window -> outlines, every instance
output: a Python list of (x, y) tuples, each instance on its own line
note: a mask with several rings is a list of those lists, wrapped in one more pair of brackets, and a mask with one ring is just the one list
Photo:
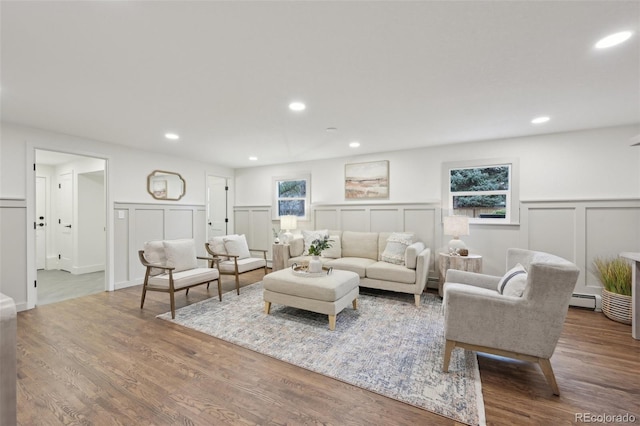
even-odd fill
[(310, 193), (309, 176), (300, 176), (302, 177), (278, 178), (274, 178), (274, 220), (284, 215), (294, 215), (303, 220), (308, 219), (308, 212)]
[(472, 223), (513, 223), (518, 221), (518, 196), (517, 161), (512, 159), (505, 160), (486, 160), (471, 162), (465, 162), (445, 163), (443, 169), (443, 181), (447, 187), (443, 192), (447, 197), (445, 208), (449, 210), (449, 215), (461, 215), (470, 217)]

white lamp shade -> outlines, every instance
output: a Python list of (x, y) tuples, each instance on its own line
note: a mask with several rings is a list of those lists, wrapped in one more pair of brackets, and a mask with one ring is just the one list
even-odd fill
[(466, 216), (448, 216), (443, 218), (443, 231), (444, 235), (448, 235), (456, 237), (462, 236), (469, 235), (469, 218)]
[(297, 228), (297, 217), (293, 215), (283, 215), (285, 216), (280, 216), (280, 225), (281, 229), (286, 230), (292, 230)]

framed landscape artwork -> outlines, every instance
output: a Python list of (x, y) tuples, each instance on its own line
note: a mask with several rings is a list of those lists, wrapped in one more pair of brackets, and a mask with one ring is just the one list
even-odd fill
[(349, 200), (366, 199), (389, 199), (389, 160), (382, 161), (350, 164), (345, 164), (345, 199)]

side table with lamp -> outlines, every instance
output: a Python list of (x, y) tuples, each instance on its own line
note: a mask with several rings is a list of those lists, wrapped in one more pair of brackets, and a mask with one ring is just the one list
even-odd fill
[(443, 285), (445, 281), (446, 273), (447, 269), (453, 269), (481, 273), (482, 271), (482, 256), (475, 254), (469, 254), (466, 244), (458, 237), (469, 235), (469, 218), (465, 216), (447, 216), (443, 218), (443, 234), (452, 236), (454, 238), (448, 242), (449, 253), (438, 253), (438, 266), (439, 278), (438, 293), (440, 297), (443, 297)]

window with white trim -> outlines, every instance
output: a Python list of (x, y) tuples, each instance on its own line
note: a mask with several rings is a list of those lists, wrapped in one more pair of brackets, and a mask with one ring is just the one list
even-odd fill
[(309, 175), (303, 175), (294, 177), (278, 177), (273, 179), (273, 191), (274, 195), (273, 208), (273, 219), (275, 220), (284, 215), (292, 215), (297, 216), (299, 220), (308, 220), (308, 211), (310, 203), (310, 179)]
[(516, 159), (499, 159), (495, 160), (484, 160), (444, 163), (443, 168), (443, 194), (446, 198), (445, 210), (448, 210), (448, 215), (460, 215), (469, 217), (471, 223), (517, 223), (519, 218), (518, 163)]

